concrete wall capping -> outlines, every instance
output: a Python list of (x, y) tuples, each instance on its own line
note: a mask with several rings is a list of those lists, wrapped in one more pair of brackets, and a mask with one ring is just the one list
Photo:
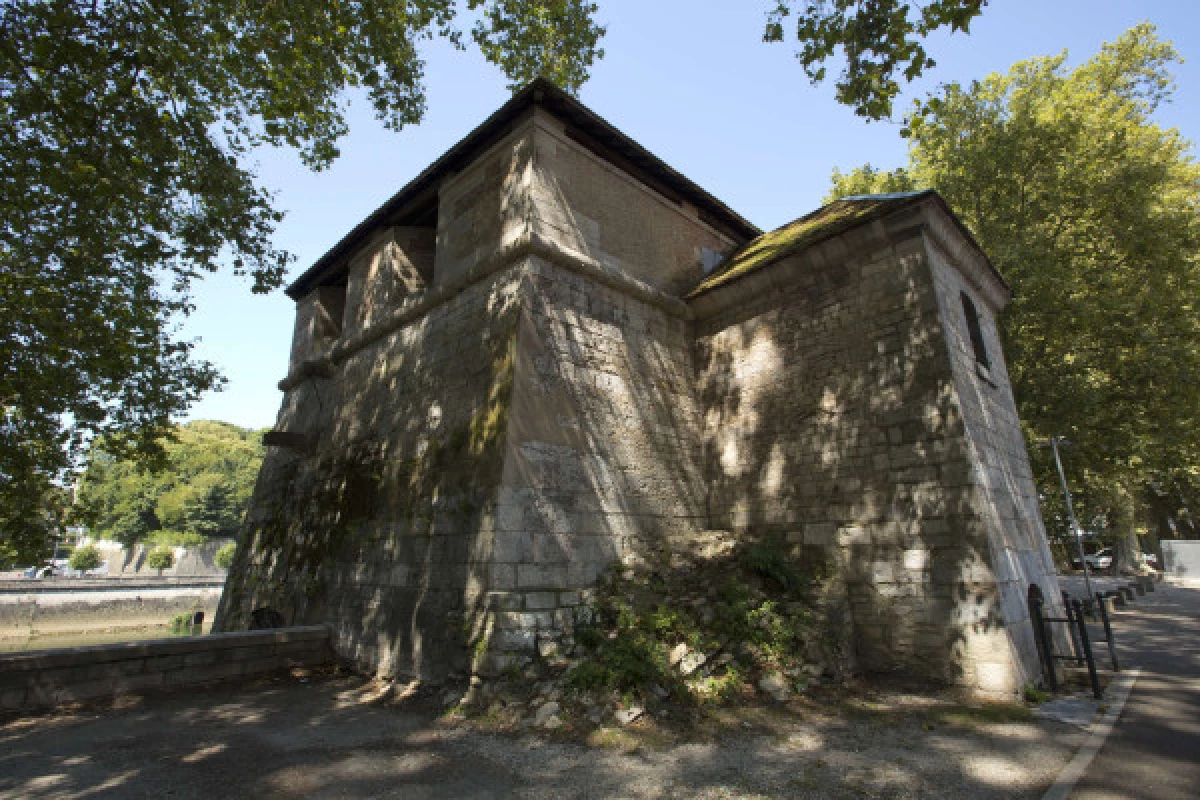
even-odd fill
[(297, 642), (320, 642), (329, 640), (329, 630), (325, 626), (317, 625), (260, 631), (243, 631), (122, 643), (82, 646), (73, 648), (9, 653), (0, 653), (0, 673), (87, 665), (169, 655), (184, 655), (192, 653), (215, 653), (237, 649)]

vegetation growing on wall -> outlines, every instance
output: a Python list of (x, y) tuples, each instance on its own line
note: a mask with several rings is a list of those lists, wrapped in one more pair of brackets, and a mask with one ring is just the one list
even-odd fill
[(659, 570), (614, 572), (601, 583), (595, 603), (575, 630), (576, 663), (565, 676), (566, 684), (580, 690), (615, 689), (649, 703), (668, 696), (687, 702), (721, 702), (752, 693), (763, 684), (782, 694), (800, 689), (839, 664), (813, 612), (825, 570), (823, 557), (805, 559), (775, 539), (743, 544), (727, 556), (688, 567)]

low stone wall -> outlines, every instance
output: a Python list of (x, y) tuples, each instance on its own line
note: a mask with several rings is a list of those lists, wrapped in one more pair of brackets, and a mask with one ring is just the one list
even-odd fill
[(327, 627), (312, 626), (201, 636), (0, 655), (0, 711), (8, 712), (38, 709), (152, 689), (177, 688), (250, 677), (284, 667), (327, 663), (333, 658)]
[(216, 553), (225, 545), (233, 542), (233, 538), (220, 538), (207, 541), (202, 544), (188, 547), (174, 547), (175, 565), (169, 569), (160, 571), (146, 565), (148, 554), (157, 546), (145, 544), (139, 544), (129, 548), (111, 540), (100, 540), (92, 542), (100, 551), (104, 566), (98, 573), (108, 577), (142, 578), (172, 576), (184, 578), (207, 577), (223, 578), (228, 571), (217, 566), (215, 562)]
[(219, 579), (110, 579), (105, 580), (57, 579), (0, 582), (0, 642), (37, 636), (122, 628), (166, 626), (175, 615), (203, 610), (209, 620), (214, 615), (223, 587)]

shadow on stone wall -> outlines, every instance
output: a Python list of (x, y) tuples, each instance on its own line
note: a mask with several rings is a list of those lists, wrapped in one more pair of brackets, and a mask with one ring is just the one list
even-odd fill
[(287, 624), (329, 623), (340, 654), (390, 673), (466, 668), (471, 621), (482, 613), (490, 544), (488, 528), (502, 462), (514, 357), (516, 307), (512, 276), (501, 272), (433, 310), (428, 316), (348, 358), (338, 380), (313, 379), (289, 394), (277, 428), (300, 427), (318, 439), (312, 456), (274, 449), (264, 463), (219, 617), (222, 630), (242, 629), (255, 607), (279, 609)]
[(859, 665), (871, 672), (895, 672), (947, 683), (975, 683), (981, 665), (1007, 663), (1007, 645), (989, 564), (987, 529), (973, 482), (972, 465), (928, 268), (915, 253), (856, 260), (845, 254), (819, 262), (791, 258), (795, 290), (770, 292), (731, 314), (701, 324), (700, 364), (705, 425), (705, 463), (711, 483), (710, 512), (737, 531), (786, 538), (802, 556), (804, 547), (824, 551), (841, 568)]

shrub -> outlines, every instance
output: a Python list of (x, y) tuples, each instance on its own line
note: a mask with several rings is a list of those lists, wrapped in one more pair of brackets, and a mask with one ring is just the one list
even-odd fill
[(214, 562), (217, 567), (228, 570), (232, 565), (236, 551), (236, 543), (230, 542), (221, 547), (216, 553), (214, 557)]
[(187, 548), (195, 547), (203, 544), (209, 539), (200, 534), (174, 530), (162, 529), (154, 531), (147, 535), (144, 543), (160, 548), (182, 547)]
[(99, 551), (93, 545), (85, 545), (76, 549), (71, 555), (68, 562), (70, 568), (82, 572), (95, 569), (99, 567), (101, 563), (101, 559)]
[(1023, 694), (1024, 698), (1027, 703), (1035, 705), (1043, 703), (1049, 700), (1049, 695), (1044, 692), (1033, 684), (1026, 684), (1023, 688)]
[(147, 566), (160, 572), (165, 569), (168, 569), (174, 566), (175, 560), (174, 551), (168, 548), (160, 547), (150, 552), (146, 562)]
[(774, 582), (778, 588), (786, 592), (796, 592), (802, 589), (805, 583), (802, 574), (792, 566), (778, 541), (768, 539), (751, 545), (744, 554), (743, 561), (745, 566), (763, 578)]

